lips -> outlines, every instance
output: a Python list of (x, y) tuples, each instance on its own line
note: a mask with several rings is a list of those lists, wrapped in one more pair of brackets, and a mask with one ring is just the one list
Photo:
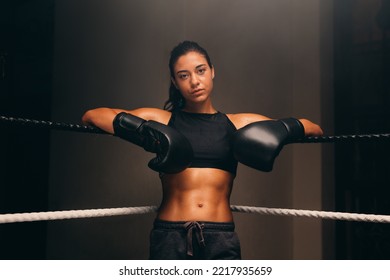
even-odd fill
[(197, 94), (201, 92), (202, 91), (204, 91), (204, 89), (197, 89), (193, 91), (192, 90), (191, 94)]

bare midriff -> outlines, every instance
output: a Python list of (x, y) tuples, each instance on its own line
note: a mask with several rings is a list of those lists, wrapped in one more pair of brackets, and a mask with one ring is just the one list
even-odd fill
[(163, 190), (163, 197), (157, 218), (166, 221), (198, 221), (221, 222), (233, 222), (233, 217), (230, 208), (230, 198), (234, 177), (231, 173), (222, 170), (211, 168), (189, 168), (178, 174), (166, 174), (161, 178)]

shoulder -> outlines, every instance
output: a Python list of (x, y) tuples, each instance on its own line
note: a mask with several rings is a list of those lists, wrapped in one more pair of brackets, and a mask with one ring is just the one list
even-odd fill
[(240, 113), (236, 114), (226, 114), (226, 115), (235, 126), (238, 130), (239, 129), (251, 123), (260, 121), (271, 120), (270, 118), (259, 114), (249, 113)]
[(162, 109), (154, 108), (137, 108), (139, 109), (129, 110), (124, 111), (144, 119), (147, 120), (151, 120), (165, 124), (168, 124), (172, 114), (171, 112)]

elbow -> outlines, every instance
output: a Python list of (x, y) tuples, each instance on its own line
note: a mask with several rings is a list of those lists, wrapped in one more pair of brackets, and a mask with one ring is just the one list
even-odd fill
[(112, 110), (112, 109), (101, 107), (103, 108), (97, 108), (88, 110), (83, 114), (82, 119), (81, 119), (84, 124), (89, 125), (96, 125), (101, 117), (105, 115), (110, 111)]
[(95, 113), (96, 109), (91, 109), (93, 110), (89, 110), (84, 113), (81, 119), (83, 124), (88, 125), (95, 123), (93, 121), (95, 115), (96, 115)]
[(306, 119), (300, 119), (300, 122), (303, 124), (305, 132), (305, 136), (321, 136), (323, 135), (323, 131), (321, 127), (317, 124), (310, 121)]

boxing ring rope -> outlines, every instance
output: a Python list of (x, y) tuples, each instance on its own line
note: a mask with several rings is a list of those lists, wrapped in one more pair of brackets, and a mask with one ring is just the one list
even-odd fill
[[(80, 132), (100, 134), (106, 134), (108, 133), (96, 127), (92, 126), (59, 122), (54, 122), (41, 120), (37, 120), (21, 118), (8, 117), (4, 116), (0, 116), (0, 123), (8, 123), (13, 125), (17, 125), (33, 127), (46, 128), (50, 129)], [(365, 140), (386, 139), (390, 139), (390, 133), (385, 133), (381, 134), (373, 134), (351, 135), (324, 136), (314, 137), (306, 137), (297, 142), (299, 143), (329, 143), (351, 141)]]
[[(46, 221), (87, 218), (105, 217), (127, 215), (145, 214), (157, 211), (158, 207), (156, 206), (143, 206), (139, 207), (108, 208), (98, 209), (76, 210), (40, 212), (25, 213), (0, 214), (0, 224), (26, 222)], [(251, 213), (267, 215), (286, 216), (298, 217), (317, 218), (336, 220), (354, 221), (361, 222), (390, 223), (390, 215), (361, 214), (355, 213), (334, 212), (309, 210), (288, 209), (245, 206), (232, 205), (230, 209), (234, 212)]]
[[(104, 217), (126, 215), (144, 214), (158, 211), (158, 206), (143, 206), (139, 207), (108, 208), (100, 209), (74, 210), (25, 213), (4, 214), (0, 214), (0, 224), (24, 222), (44, 221), (87, 218)], [(390, 223), (390, 215), (363, 214), (353, 213), (305, 210), (243, 206), (232, 205), (231, 210), (235, 212), (250, 213), (269, 215), (316, 218), (363, 222)], [(0, 116), (0, 123), (7, 123), (19, 125), (45, 128), (72, 131), (102, 134), (108, 134), (96, 127), (84, 125), (73, 124), (29, 119)], [(327, 143), (362, 140), (390, 139), (390, 132), (383, 134), (346, 135), (334, 136), (306, 137), (298, 143)]]

